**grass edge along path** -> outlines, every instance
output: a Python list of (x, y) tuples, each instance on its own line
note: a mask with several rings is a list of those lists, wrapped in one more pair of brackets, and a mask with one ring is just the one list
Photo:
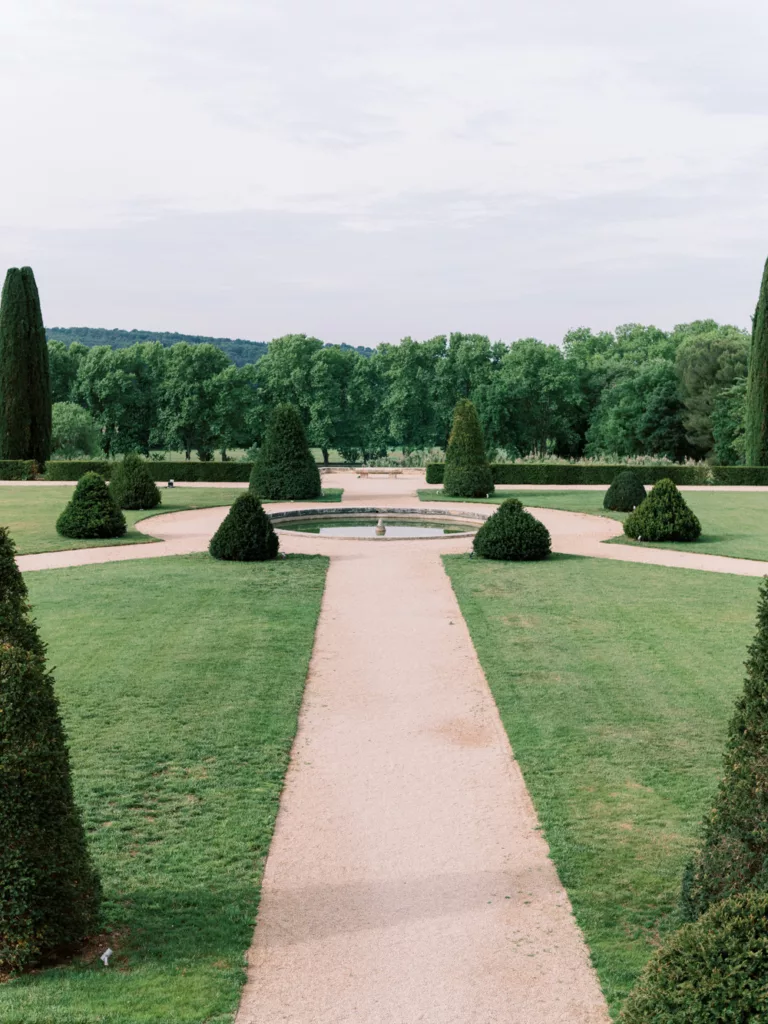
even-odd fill
[[(22, 555), (85, 548), (147, 543), (157, 543), (156, 539), (136, 530), (136, 523), (155, 516), (173, 512), (231, 505), (237, 497), (245, 492), (245, 488), (202, 488), (177, 486), (171, 489), (161, 487), (162, 503), (157, 508), (149, 510), (125, 510), (125, 515), (128, 531), (122, 538), (100, 539), (73, 539), (60, 536), (55, 529), (56, 520), (74, 491), (74, 486), (66, 484), (47, 487), (4, 487), (0, 483), (0, 524), (8, 527), (17, 545), (17, 554)], [(332, 503), (340, 502), (344, 490), (339, 488), (323, 489), (323, 498), (314, 500)]]
[[(33, 609), (49, 653), (70, 745), (76, 794), (105, 891), (104, 929), (86, 960), (41, 971), (0, 984), (1, 1024), (221, 1024), (232, 1021), (245, 977), (245, 955), (252, 938), (262, 876), (296, 728), (326, 576), (327, 558), (303, 556), (256, 564), (217, 562), (205, 554), (36, 572), (27, 577)], [(116, 951), (107, 969), (96, 958), (109, 944)]]
[[(644, 543), (632, 540), (622, 535), (605, 542), (645, 548), (665, 549), (768, 561), (768, 492), (747, 492), (729, 491), (709, 492), (692, 489), (681, 493), (702, 523), (702, 536), (696, 541), (687, 543), (671, 542)], [(504, 489), (485, 499), (464, 499), (448, 498), (438, 492), (418, 491), (420, 501), (467, 501), (485, 504), (497, 504), (509, 497), (516, 497), (529, 507), (549, 508), (607, 517), (623, 522), (626, 514), (603, 509), (602, 504), (605, 491), (531, 491)]]
[(682, 869), (698, 838), (702, 817), (711, 803), (720, 774), (727, 724), (742, 686), (745, 649), (753, 634), (758, 579), (558, 555), (543, 563), (496, 563), (459, 556), (443, 556), (445, 565), (558, 870), (584, 934), (612, 1013), (616, 1014), (640, 970), (662, 937), (676, 926)]

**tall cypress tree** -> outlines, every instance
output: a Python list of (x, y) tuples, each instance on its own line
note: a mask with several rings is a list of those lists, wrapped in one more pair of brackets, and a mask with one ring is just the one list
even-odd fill
[(42, 466), (51, 454), (51, 392), (47, 346), (38, 292), (32, 268), (25, 267), (8, 269), (0, 301), (0, 459), (33, 459)]
[(759, 593), (756, 634), (748, 650), (744, 688), (730, 723), (724, 759), (724, 774), (713, 807), (705, 819), (702, 848), (695, 855), (684, 873), (682, 903), (685, 916), (692, 921), (720, 900), (751, 890), (768, 891), (768, 577), (764, 577)]
[(447, 495), (461, 497), (484, 497), (494, 492), (493, 474), (486, 456), (482, 430), (475, 406), (469, 399), (459, 399), (454, 411), (452, 428), (447, 447), (444, 475), (444, 490)]
[(250, 493), (261, 500), (313, 500), (322, 497), (321, 478), (309, 447), (305, 431), (298, 409), (289, 403), (276, 406), (267, 425), (264, 442), (253, 465), (249, 486)]
[(45, 649), (29, 612), (26, 586), (14, 560), (14, 545), (5, 528), (0, 528), (0, 970), (18, 970), (49, 955), (71, 950), (97, 929), (101, 890), (99, 880), (89, 856), (82, 822), (73, 797), (68, 750), (51, 676), (46, 667)]
[(768, 261), (766, 261), (756, 310), (754, 315), (748, 374), (746, 413), (745, 453), (747, 465), (768, 465)]

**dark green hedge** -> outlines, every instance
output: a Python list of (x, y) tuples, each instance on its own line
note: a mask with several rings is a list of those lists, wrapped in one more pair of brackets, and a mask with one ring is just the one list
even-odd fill
[(768, 486), (768, 467), (762, 466), (713, 466), (711, 470), (712, 476), (712, 483), (722, 485), (763, 486)]
[[(509, 464), (492, 464), (493, 480), (495, 485), (546, 484), (560, 485), (577, 484), (601, 484), (610, 485), (616, 475), (629, 467), (622, 465), (544, 464), (527, 463)], [(704, 475), (707, 471), (697, 467), (677, 465), (631, 467), (643, 484), (652, 484), (661, 479), (670, 478), (677, 484), (693, 485), (708, 483)], [(443, 484), (444, 463), (434, 463), (427, 466), (426, 482), (432, 484)], [(768, 471), (764, 483), (768, 484)], [(716, 467), (721, 470), (727, 467)]]
[(112, 463), (104, 460), (80, 460), (76, 461), (64, 460), (50, 460), (46, 463), (45, 472), (45, 479), (50, 480), (77, 481), (88, 472), (95, 472), (108, 479), (110, 475)]
[(37, 470), (37, 463), (33, 460), (0, 460), (0, 480), (27, 480), (35, 477)]
[[(252, 463), (210, 462), (206, 463), (179, 461), (171, 462), (147, 461), (146, 466), (154, 481), (165, 481), (172, 479), (177, 482), (247, 482), (250, 476)], [(97, 472), (106, 479), (110, 478), (114, 462), (104, 461), (78, 461), (56, 460), (47, 462), (45, 477), (49, 480), (59, 480), (76, 481), (87, 472)]]

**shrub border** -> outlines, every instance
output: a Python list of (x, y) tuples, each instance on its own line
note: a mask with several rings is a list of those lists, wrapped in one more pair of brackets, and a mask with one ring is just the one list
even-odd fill
[(33, 479), (37, 476), (38, 470), (37, 463), (33, 460), (0, 460), (0, 480), (28, 480)]
[[(251, 463), (221, 462), (188, 462), (184, 461), (166, 462), (147, 460), (145, 464), (152, 478), (156, 482), (171, 479), (178, 482), (248, 482), (252, 467)], [(104, 460), (83, 461), (51, 460), (46, 465), (46, 480), (76, 481), (87, 472), (92, 471), (99, 473), (106, 479), (110, 479), (112, 467), (117, 463)]]
[[(677, 485), (695, 485), (768, 486), (768, 467), (724, 466), (700, 466), (670, 465), (658, 466), (562, 464), (534, 463), (504, 463), (491, 465), (494, 484), (610, 484), (619, 472), (631, 469), (640, 479), (643, 484), (652, 484), (669, 477)], [(445, 463), (429, 463), (426, 468), (426, 483), (431, 484), (443, 484)]]

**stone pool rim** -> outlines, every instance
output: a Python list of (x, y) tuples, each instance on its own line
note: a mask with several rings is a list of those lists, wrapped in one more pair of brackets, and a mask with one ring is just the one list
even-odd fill
[[(286, 511), (267, 513), (276, 530), (280, 531), (280, 521), (294, 521), (304, 519), (336, 520), (345, 516), (362, 517), (372, 517), (383, 516), (394, 518), (448, 520), (455, 523), (467, 522), (480, 525), (488, 518), (488, 514), (466, 511), (457, 512), (448, 510), (405, 507), (380, 506), (330, 507), (320, 508), (293, 509)], [(346, 541), (381, 542), (428, 541), (463, 539), (474, 537), (476, 529), (448, 534), (438, 534), (433, 537), (394, 537), (390, 536), (376, 537), (321, 537), (322, 540), (342, 540)], [(320, 535), (292, 529), (291, 535), (299, 534), (317, 539)]]

